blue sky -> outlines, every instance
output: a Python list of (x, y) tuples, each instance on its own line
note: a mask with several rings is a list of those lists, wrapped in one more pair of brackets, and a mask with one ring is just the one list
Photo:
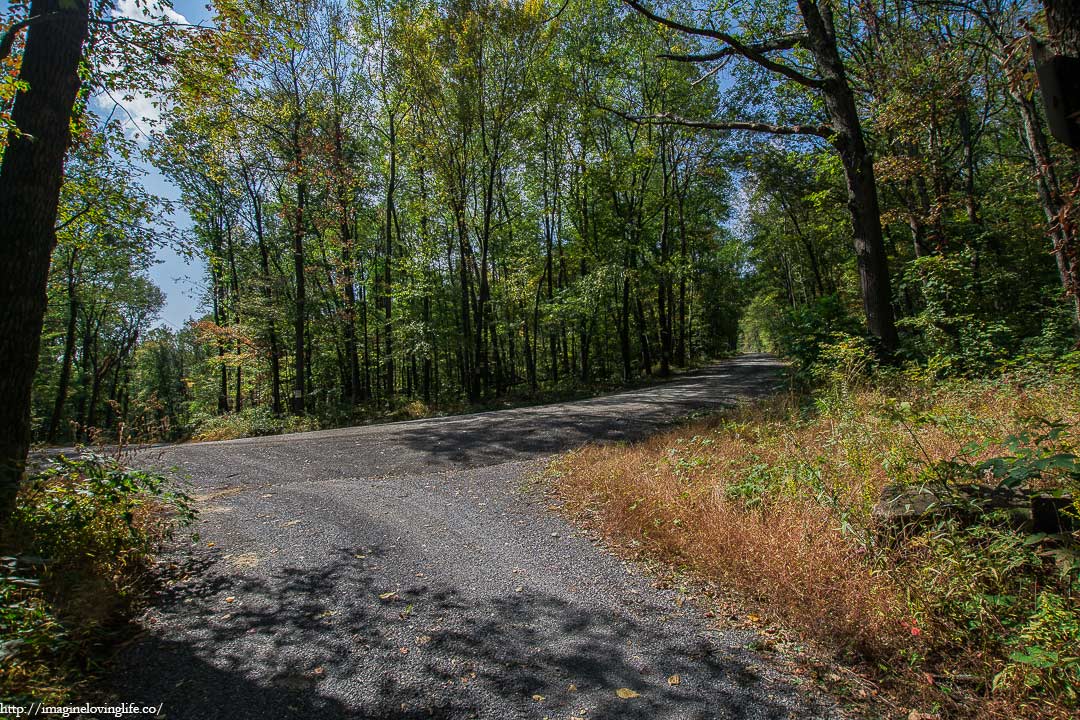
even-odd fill
[[(201, 315), (200, 303), (202, 280), (205, 269), (201, 259), (187, 260), (171, 248), (165, 247), (156, 252), (158, 262), (151, 270), (151, 277), (166, 295), (166, 303), (160, 317), (160, 324), (175, 329), (181, 328), (189, 317)], [(144, 162), (143, 167), (149, 172), (143, 179), (143, 184), (152, 194), (179, 201), (179, 191), (154, 168)], [(189, 22), (195, 24), (208, 22), (210, 14), (206, 6), (206, 0), (173, 0), (173, 10)], [(140, 98), (133, 103), (125, 103), (127, 111), (136, 118), (154, 112), (148, 100)], [(177, 226), (183, 230), (191, 224), (187, 214), (181, 210), (173, 218)], [(120, 0), (117, 4), (120, 11), (134, 13), (134, 0)]]

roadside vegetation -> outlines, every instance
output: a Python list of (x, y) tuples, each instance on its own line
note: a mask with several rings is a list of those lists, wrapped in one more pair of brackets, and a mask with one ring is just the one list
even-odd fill
[[(917, 364), (904, 369), (874, 367), (865, 343), (855, 338), (838, 337), (815, 348), (813, 364), (795, 366), (797, 381), (790, 391), (701, 420), (634, 445), (587, 447), (553, 463), (554, 484), (569, 513), (633, 555), (666, 560), (679, 571), (735, 589), (755, 613), (796, 631), (872, 682), (901, 716), (912, 710), (942, 717), (1075, 718), (1080, 684), (1079, 533), (1036, 533), (1022, 508), (992, 508), (960, 491), (972, 484), (1075, 499), (1061, 510), (1061, 520), (1075, 530), (1080, 486), (1080, 376), (1075, 352), (1053, 365), (1023, 367), (976, 379), (939, 378)], [(896, 496), (904, 487), (934, 490), (934, 502), (921, 513), (884, 513), (882, 499)]]
[(60, 457), (40, 468), (21, 489), (13, 516), (0, 537), (0, 696), (7, 702), (26, 705), (33, 701), (56, 705), (75, 699), (128, 631), (130, 618), (145, 604), (154, 586), (153, 557), (160, 545), (195, 517), (191, 501), (185, 494), (167, 488), (162, 476), (125, 468), (118, 459), (89, 453), (75, 459)]
[[(350, 409), (344, 408), (318, 416), (292, 416), (276, 415), (266, 406), (248, 407), (239, 412), (221, 414), (201, 413), (192, 415), (188, 426), (174, 430), (173, 438), (177, 440), (212, 441), (310, 431), (322, 429), (384, 423), (498, 410), (578, 400), (629, 388), (644, 387), (681, 374), (691, 368), (673, 368), (667, 376), (661, 377), (658, 372), (634, 381), (622, 382), (618, 380), (583, 382), (573, 377), (567, 378), (554, 387), (545, 388), (534, 393), (524, 390), (484, 402), (449, 401), (425, 403), (418, 399), (397, 398), (381, 408)], [(717, 352), (714, 357), (698, 359), (701, 363), (716, 362), (732, 353)], [(156, 436), (142, 436), (147, 440)]]
[[(1076, 534), (1030, 532), (984, 495), (1075, 494), (1080, 323), (1080, 142), (1073, 109), (1042, 90), (1068, 84), (1067, 70), (1080, 61), (1080, 9), (1065, 0), (730, 1), (701, 7), (665, 0), (296, 0), (213, 0), (194, 23), (161, 0), (9, 2), (0, 47), (0, 519), (5, 539), (3, 676), (28, 688), (88, 665), (96, 639), (138, 602), (152, 547), (186, 516), (186, 503), (151, 478), (95, 458), (55, 465), (25, 482), (31, 444), (228, 438), (408, 417), (645, 381), (742, 347), (774, 351), (793, 360), (793, 392), (628, 448), (585, 449), (556, 465), (570, 508), (614, 537), (761, 598), (786, 622), (848, 655), (898, 698), (949, 715), (1051, 716), (1077, 711)], [(166, 298), (150, 273), (164, 246), (194, 262), (200, 306), (181, 327), (159, 325)], [(873, 513), (887, 485), (933, 490), (935, 508), (903, 521)], [(150, 165), (176, 190), (175, 202), (148, 191), (143, 176)], [(181, 208), (188, 219), (182, 231), (168, 219)]]

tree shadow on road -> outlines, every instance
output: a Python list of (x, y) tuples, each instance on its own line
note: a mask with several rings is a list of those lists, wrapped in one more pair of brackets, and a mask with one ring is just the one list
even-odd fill
[[(801, 718), (825, 715), (795, 689), (774, 679), (751, 653), (683, 621), (662, 622), (665, 608), (642, 605), (632, 613), (617, 611), (571, 596), (562, 597), (525, 588), (505, 595), (481, 591), (469, 597), (420, 577), (410, 586), (378, 588), (373, 571), (386, 555), (380, 548), (339, 548), (317, 568), (281, 567), (261, 579), (202, 554), (204, 567), (163, 594), (156, 622), (147, 619), (148, 633), (123, 651), (109, 692), (112, 700), (164, 706), (165, 717), (241, 720), (271, 718), (618, 718), (788, 718), (794, 709)], [(641, 696), (623, 700), (615, 692), (623, 687)]]

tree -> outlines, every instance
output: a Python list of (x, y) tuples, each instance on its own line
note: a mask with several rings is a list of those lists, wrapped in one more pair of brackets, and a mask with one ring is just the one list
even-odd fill
[[(892, 303), (891, 284), (882, 230), (872, 156), (866, 144), (854, 95), (839, 48), (832, 4), (813, 0), (798, 0), (797, 5), (802, 22), (802, 32), (780, 35), (764, 40), (744, 40), (728, 32), (693, 26), (659, 15), (635, 0), (624, 0), (629, 6), (654, 22), (682, 33), (716, 40), (723, 46), (715, 52), (692, 55), (668, 54), (666, 58), (674, 61), (698, 63), (723, 61), (731, 57), (742, 57), (776, 76), (819, 95), (829, 120), (826, 125), (811, 122), (782, 125), (752, 121), (705, 121), (687, 120), (668, 112), (638, 119), (718, 130), (739, 130), (786, 135), (808, 135), (826, 139), (838, 153), (843, 165), (848, 191), (847, 204), (851, 222), (867, 328), (887, 353), (895, 350), (898, 342)], [(796, 49), (806, 50), (812, 58), (816, 74), (810, 75), (775, 54)]]
[(5, 522), (11, 511), (23, 475), (31, 439), (30, 401), (45, 309), (50, 258), (56, 238), (55, 229), (65, 156), (70, 142), (70, 119), (81, 85), (79, 67), (90, 21), (88, 0), (32, 0), (20, 77), (27, 87), (16, 95), (11, 119), (18, 131), (9, 131), (0, 169), (0, 307), (5, 308), (0, 319), (0, 401), (0, 523)]

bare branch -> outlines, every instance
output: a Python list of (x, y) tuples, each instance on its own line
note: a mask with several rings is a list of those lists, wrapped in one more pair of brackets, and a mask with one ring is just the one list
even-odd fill
[(830, 125), (812, 124), (780, 125), (749, 121), (709, 121), (688, 119), (671, 113), (661, 113), (641, 116), (628, 114), (612, 108), (597, 106), (601, 109), (616, 115), (628, 121), (640, 124), (649, 124), (670, 125), (701, 129), (727, 131), (746, 131), (782, 135), (810, 135), (829, 139), (836, 133)]
[(801, 85), (817, 89), (823, 88), (825, 84), (823, 80), (809, 77), (789, 66), (770, 59), (750, 45), (744, 44), (732, 35), (719, 31), (686, 25), (673, 19), (656, 14), (635, 0), (622, 0), (628, 5), (644, 16), (655, 22), (675, 30), (688, 34), (712, 38), (727, 44), (733, 52), (750, 60), (764, 68), (788, 78)]
[[(765, 53), (791, 49), (802, 46), (806, 40), (805, 35), (791, 35), (747, 46), (751, 50), (763, 56)], [(737, 54), (733, 47), (729, 46), (716, 52), (696, 55), (660, 54), (658, 58), (681, 62), (705, 62), (718, 60)]]

